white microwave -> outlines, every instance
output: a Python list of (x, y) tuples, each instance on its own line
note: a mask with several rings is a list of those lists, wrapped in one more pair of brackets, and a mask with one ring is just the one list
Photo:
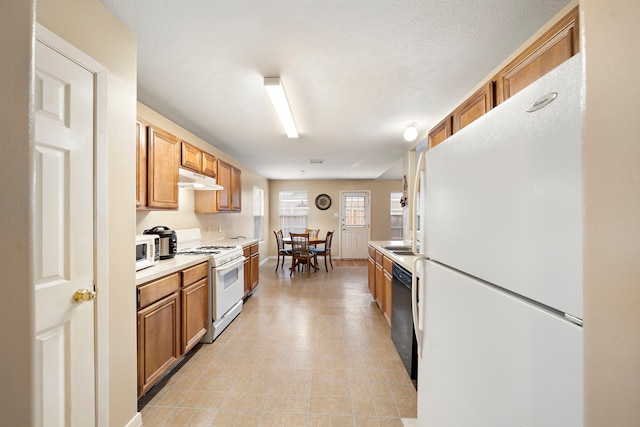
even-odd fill
[(146, 235), (136, 235), (136, 271), (149, 267), (155, 264), (159, 261), (160, 257), (159, 251), (160, 249), (159, 236), (148, 234)]

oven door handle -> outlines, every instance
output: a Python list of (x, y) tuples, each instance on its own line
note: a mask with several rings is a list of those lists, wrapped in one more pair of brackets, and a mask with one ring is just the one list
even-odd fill
[(220, 266), (214, 266), (213, 269), (217, 272), (223, 272), (227, 270), (231, 270), (236, 268), (243, 264), (245, 259), (245, 257), (243, 256)]

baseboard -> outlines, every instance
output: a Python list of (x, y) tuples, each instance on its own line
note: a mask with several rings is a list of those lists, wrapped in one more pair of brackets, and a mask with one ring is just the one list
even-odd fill
[(143, 425), (141, 412), (137, 412), (135, 416), (124, 426), (127, 427), (142, 427)]

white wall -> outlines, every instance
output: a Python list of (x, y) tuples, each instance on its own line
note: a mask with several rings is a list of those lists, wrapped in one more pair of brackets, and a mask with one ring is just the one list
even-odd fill
[(2, 132), (0, 163), (0, 225), (3, 235), (3, 247), (12, 249), (5, 251), (0, 259), (0, 342), (3, 350), (0, 359), (0, 411), (1, 423), (7, 425), (32, 425), (34, 421), (34, 402), (32, 398), (34, 353), (34, 315), (31, 266), (31, 227), (29, 213), (33, 204), (31, 154), (33, 143), (30, 136), (30, 109), (29, 100), (33, 47), (33, 1), (23, 0), (3, 3), (0, 15), (0, 50), (4, 58), (0, 62), (0, 128)]
[(583, 0), (583, 43), (586, 66), (586, 108), (584, 131), (585, 203), (585, 317), (584, 321), (585, 343), (585, 426), (590, 427), (612, 426), (621, 427), (640, 426), (640, 139), (634, 126), (640, 114), (640, 60), (638, 44), (640, 40), (640, 3), (636, 0)]
[(95, 0), (37, 0), (37, 21), (109, 69), (107, 114), (108, 162), (109, 277), (108, 294), (109, 311), (107, 328), (109, 345), (108, 360), (108, 409), (109, 425), (122, 426), (129, 422), (137, 412), (136, 378), (137, 374), (136, 341), (135, 267), (133, 262), (135, 225), (134, 219), (135, 181), (135, 137), (137, 44), (134, 35)]
[[(215, 141), (205, 141), (192, 133), (141, 103), (137, 103), (137, 116), (145, 120), (242, 170), (242, 211), (210, 214), (194, 214), (193, 190), (179, 189), (179, 210), (157, 211), (137, 210), (136, 215), (136, 230), (139, 235), (146, 229), (159, 225), (164, 225), (173, 229), (200, 228), (203, 235), (203, 241), (217, 240), (241, 235), (252, 239), (254, 234), (253, 217), (253, 187), (257, 186), (263, 189), (265, 193), (265, 229), (264, 238), (268, 238), (267, 227), (269, 220), (268, 214), (269, 188), (268, 180), (254, 172), (236, 160), (215, 147)], [(262, 244), (260, 248), (260, 259), (267, 257), (266, 245)]]
[[(270, 256), (277, 256), (276, 243), (273, 231), (279, 229), (279, 191), (306, 191), (309, 205), (308, 223), (311, 228), (319, 228), (321, 236), (332, 230), (336, 232), (332, 248), (333, 257), (340, 258), (340, 245), (337, 240), (340, 229), (340, 218), (333, 215), (339, 213), (340, 203), (340, 191), (359, 190), (371, 190), (371, 240), (389, 240), (391, 223), (390, 216), (390, 193), (401, 191), (402, 184), (400, 180), (395, 181), (389, 180), (273, 180), (269, 182), (270, 212), (268, 252)], [(316, 208), (314, 204), (316, 197), (320, 194), (328, 194), (332, 200), (331, 208), (323, 211)]]

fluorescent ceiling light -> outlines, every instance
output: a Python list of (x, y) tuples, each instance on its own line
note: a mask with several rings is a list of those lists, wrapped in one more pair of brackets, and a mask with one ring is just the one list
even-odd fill
[(286, 97), (282, 83), (279, 77), (264, 77), (264, 85), (278, 115), (288, 137), (291, 138), (298, 138), (298, 133), (293, 116)]

